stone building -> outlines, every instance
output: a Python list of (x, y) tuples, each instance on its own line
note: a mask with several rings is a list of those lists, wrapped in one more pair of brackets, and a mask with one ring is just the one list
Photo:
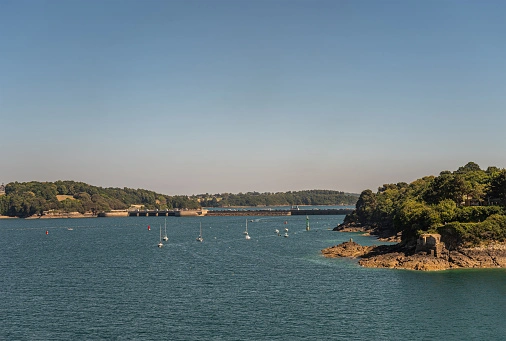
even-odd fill
[(442, 252), (444, 248), (444, 244), (441, 240), (441, 234), (423, 234), (418, 238), (415, 253), (424, 252), (438, 258), (442, 256)]

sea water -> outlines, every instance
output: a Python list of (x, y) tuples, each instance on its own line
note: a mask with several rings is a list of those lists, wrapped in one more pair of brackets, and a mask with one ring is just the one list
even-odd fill
[[(352, 239), (362, 244), (378, 244), (373, 237), (330, 231), (343, 220), (343, 216), (310, 216), (311, 231), (305, 232), (306, 216), (266, 217), (145, 217), (23, 220), (19, 219), (0, 220), (0, 340), (161, 340), (501, 340), (506, 339), (506, 270), (457, 270), (434, 272), (361, 268), (355, 259), (324, 259), (319, 250)], [(165, 222), (169, 239), (162, 248), (157, 248), (161, 227), (163, 235)], [(201, 222), (204, 242), (196, 242)], [(247, 218), (250, 241), (243, 234)], [(282, 236), (288, 227), (288, 239)]]

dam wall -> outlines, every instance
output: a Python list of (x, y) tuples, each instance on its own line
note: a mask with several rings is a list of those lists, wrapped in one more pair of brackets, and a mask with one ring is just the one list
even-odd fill
[(286, 216), (290, 215), (290, 211), (286, 210), (244, 210), (240, 211), (220, 210), (210, 210), (207, 212), (207, 216)]
[(351, 209), (320, 209), (304, 210), (300, 210), (292, 209), (291, 211), (290, 209), (291, 215), (346, 215), (351, 213), (355, 210)]
[(141, 217), (164, 216), (189, 217), (216, 216), (279, 216), (302, 215), (347, 215), (354, 211), (348, 208), (338, 209), (268, 209), (252, 209), (244, 208), (242, 209), (228, 209), (210, 210), (206, 209), (192, 210), (147, 210), (125, 211), (120, 211), (102, 212), (97, 215), (100, 217)]

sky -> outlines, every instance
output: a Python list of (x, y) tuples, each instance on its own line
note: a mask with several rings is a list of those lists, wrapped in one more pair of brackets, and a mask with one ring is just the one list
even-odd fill
[(485, 169), (489, 166), (506, 167), (506, 26), (504, 1), (430, 0), (419, 1), (361, 0), (173, 0), (0, 0), (0, 182), (75, 180), (102, 187), (141, 188), (172, 195), (291, 191), (325, 189), (356, 193), (388, 183), (406, 182), (475, 162)]

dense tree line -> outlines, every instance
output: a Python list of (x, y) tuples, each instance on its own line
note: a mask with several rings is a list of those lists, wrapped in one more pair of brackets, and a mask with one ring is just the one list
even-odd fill
[(240, 206), (269, 206), (292, 205), (355, 205), (358, 198), (358, 194), (353, 194), (330, 190), (307, 190), (303, 191), (295, 191), (271, 193), (266, 193), (252, 192), (233, 194), (227, 193), (211, 195), (199, 195), (200, 200), (202, 207), (217, 207)]
[(443, 171), (437, 176), (427, 176), (410, 183), (385, 184), (375, 193), (369, 189), (362, 192), (357, 202), (355, 211), (345, 218), (344, 224), (354, 224), (371, 227), (378, 233), (384, 235), (391, 235), (401, 232), (403, 241), (412, 242), (420, 233), (431, 232), (439, 232), (442, 236), (456, 245), (474, 245), (490, 241), (506, 241), (506, 169), (500, 169), (496, 167), (489, 167), (483, 171), (474, 161), (469, 163), (455, 171)]
[[(133, 205), (142, 205), (149, 209), (197, 208), (200, 206), (196, 198), (190, 198), (186, 196), (168, 196), (142, 189), (118, 188), (105, 188), (94, 186), (81, 182), (70, 181), (40, 182), (33, 181), (24, 183), (16, 182), (10, 183), (5, 186), (5, 195), (0, 196), (0, 215), (24, 217), (41, 214), (46, 211), (54, 210), (61, 212), (78, 212), (82, 213), (89, 212), (95, 213), (119, 209), (126, 209)], [(71, 196), (62, 201), (58, 201), (58, 195), (64, 195)]]
[[(42, 182), (31, 181), (33, 182), (15, 182), (5, 185), (5, 195), (0, 196), (0, 215), (23, 217), (42, 214), (47, 211), (66, 212), (95, 213), (112, 210), (127, 209), (133, 205), (141, 205), (149, 209), (196, 209), (202, 207), (248, 206), (271, 205), (334, 205), (343, 204), (350, 205), (355, 204), (359, 194), (351, 194), (335, 191), (318, 190), (281, 193), (260, 193), (256, 192), (233, 194), (228, 193), (211, 196), (207, 195), (189, 196), (169, 196), (142, 189), (118, 188), (104, 188), (90, 185), (82, 182), (70, 181)], [(57, 198), (63, 195), (68, 196), (63, 200)]]

